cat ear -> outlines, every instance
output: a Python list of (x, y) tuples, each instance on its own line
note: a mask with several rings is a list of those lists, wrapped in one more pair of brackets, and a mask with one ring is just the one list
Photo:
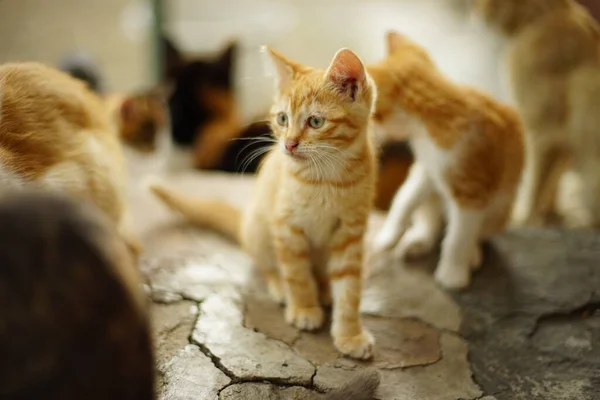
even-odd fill
[(366, 81), (366, 73), (364, 65), (358, 56), (350, 50), (345, 48), (338, 51), (334, 57), (326, 73), (327, 79), (339, 87), (342, 92), (348, 93), (352, 100), (355, 100), (359, 87), (365, 85)]
[(220, 56), (217, 62), (222, 69), (231, 70), (235, 61), (236, 52), (237, 52), (238, 45), (237, 41), (231, 41), (227, 46)]
[(392, 54), (404, 44), (406, 40), (405, 36), (395, 31), (389, 31), (386, 35), (388, 54)]
[(177, 47), (175, 45), (165, 34), (161, 34), (161, 43), (163, 55), (163, 73), (162, 82), (168, 82), (176, 79), (180, 71), (186, 65), (184, 58)]
[(282, 86), (290, 82), (294, 77), (298, 73), (302, 70), (302, 66), (299, 64), (287, 58), (277, 51), (273, 49), (268, 46), (263, 46), (262, 49), (263, 54), (265, 54), (270, 61), (274, 68), (277, 75), (278, 81), (278, 86)]

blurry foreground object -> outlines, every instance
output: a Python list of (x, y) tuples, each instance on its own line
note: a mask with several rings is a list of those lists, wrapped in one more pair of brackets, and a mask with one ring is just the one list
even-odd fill
[[(546, 225), (558, 220), (570, 227), (596, 227), (600, 223), (600, 29), (597, 22), (586, 9), (573, 0), (474, 0), (474, 10), (492, 28), (502, 34), (510, 44), (508, 63), (513, 95), (526, 126), (527, 156), (521, 191), (515, 207), (514, 219), (517, 224)], [(557, 193), (564, 191), (567, 184), (580, 190), (573, 190), (569, 205), (557, 206)], [(570, 211), (561, 215), (560, 209)], [(573, 185), (570, 181), (580, 182)]]
[(139, 399), (152, 399), (154, 374), (151, 341), (145, 309), (145, 302), (131, 255), (110, 222), (92, 207), (83, 206), (56, 195), (36, 193), (26, 193), (2, 198), (0, 206), (0, 331), (0, 399)]

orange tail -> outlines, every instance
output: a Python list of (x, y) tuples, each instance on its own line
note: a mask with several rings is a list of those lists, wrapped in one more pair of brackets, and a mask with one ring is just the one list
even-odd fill
[(211, 229), (225, 236), (234, 241), (239, 242), (240, 213), (238, 209), (224, 202), (218, 201), (207, 201), (185, 196), (185, 195), (177, 193), (159, 185), (154, 184), (150, 186), (150, 190), (170, 208), (175, 211), (181, 214), (193, 224), (203, 228)]

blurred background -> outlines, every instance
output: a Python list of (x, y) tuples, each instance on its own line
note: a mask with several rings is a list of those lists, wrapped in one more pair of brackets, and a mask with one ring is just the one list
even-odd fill
[(376, 60), (384, 55), (384, 31), (393, 28), (409, 34), (430, 50), (442, 69), (457, 80), (484, 88), (498, 96), (504, 96), (496, 78), (497, 66), (496, 58), (500, 49), (500, 42), (475, 23), (471, 23), (465, 7), (466, 0), (397, 0), (383, 1), (361, 0), (162, 0), (0, 0), (0, 62), (34, 60), (57, 66), (68, 53), (83, 52), (93, 59), (100, 68), (106, 91), (132, 91), (155, 84), (159, 79), (157, 30), (163, 30), (184, 53), (203, 55), (219, 52), (229, 40), (236, 39), (239, 45), (234, 74), (237, 100), (243, 117), (250, 118), (264, 111), (269, 105), (272, 82), (265, 70), (259, 49), (262, 44), (269, 44), (293, 58), (311, 65), (326, 66), (335, 51), (342, 47), (353, 48), (366, 62)]
[[(242, 115), (249, 119), (268, 108), (272, 88), (271, 79), (265, 71), (259, 49), (262, 44), (268, 44), (307, 64), (325, 66), (338, 48), (347, 47), (354, 49), (367, 62), (381, 58), (384, 50), (383, 33), (391, 27), (412, 36), (429, 50), (445, 72), (455, 79), (485, 89), (501, 99), (508, 100), (497, 77), (501, 43), (467, 14), (467, 0), (295, 0), (0, 0), (0, 62), (19, 60), (36, 60), (57, 66), (66, 54), (73, 52), (85, 52), (99, 65), (107, 91), (132, 91), (155, 84), (159, 79), (157, 30), (165, 31), (183, 52), (194, 54), (209, 54), (220, 51), (228, 40), (236, 39), (240, 44), (235, 66), (235, 80), (236, 96)], [(587, 5), (600, 16), (600, 1), (584, 0)]]

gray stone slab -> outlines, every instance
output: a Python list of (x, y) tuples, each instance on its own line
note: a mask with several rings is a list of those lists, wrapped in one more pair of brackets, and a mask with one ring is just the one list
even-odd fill
[(164, 376), (164, 386), (162, 392), (159, 397), (162, 400), (211, 400), (218, 399), (218, 393), (232, 381), (213, 364), (209, 358), (203, 354), (197, 346), (193, 345), (187, 345), (176, 354), (174, 358), (161, 369)]
[[(471, 378), (471, 371), (466, 358), (467, 346), (465, 342), (453, 334), (443, 333), (441, 339), (443, 357), (439, 362), (423, 367), (416, 367), (404, 369), (386, 370), (381, 370), (382, 382), (379, 391), (379, 398), (392, 400), (415, 400), (419, 399), (436, 400), (455, 400), (460, 399), (467, 400), (480, 398), (483, 393)], [(329, 390), (344, 383), (356, 372), (352, 369), (329, 366), (321, 366), (318, 370), (314, 380), (315, 386), (321, 390)]]
[(233, 375), (242, 380), (258, 380), (262, 379), (292, 384), (309, 385), (315, 368), (311, 363), (297, 354), (283, 342), (270, 338), (263, 334), (244, 327), (244, 307), (242, 295), (237, 290), (209, 297), (200, 305), (200, 315), (196, 324), (192, 337), (194, 341), (204, 347), (217, 358), (222, 366)]
[(475, 379), (487, 393), (492, 394), (499, 400), (557, 400), (561, 399), (594, 400), (600, 399), (600, 270), (600, 237), (597, 233), (526, 230), (508, 233), (493, 242), (486, 250), (484, 268), (477, 274), (469, 291), (455, 296), (463, 310), (462, 334), (469, 342), (469, 355)]
[(232, 385), (224, 389), (220, 394), (219, 399), (224, 400), (288, 400), (292, 399), (297, 400), (315, 400), (323, 397), (317, 393), (301, 387), (291, 387), (283, 388), (271, 384), (255, 383), (242, 383)]

